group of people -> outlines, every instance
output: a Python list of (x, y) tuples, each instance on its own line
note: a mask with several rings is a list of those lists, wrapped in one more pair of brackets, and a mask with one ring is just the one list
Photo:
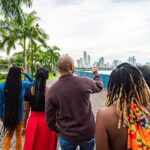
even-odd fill
[[(63, 56), (58, 59), (57, 67), (60, 73), (60, 77), (49, 87), (45, 84), (48, 77), (48, 70), (42, 67), (37, 70), (35, 80), (21, 68), (14, 66), (10, 68), (5, 82), (0, 83), (0, 118), (3, 123), (3, 131), (5, 135), (3, 147), (4, 150), (9, 150), (10, 148), (12, 136), (16, 131), (16, 150), (42, 150), (56, 150), (57, 148), (58, 139), (62, 150), (76, 150), (78, 146), (82, 150), (94, 150), (94, 146), (98, 150), (150, 150), (150, 67), (145, 66), (143, 67), (135, 67), (127, 63), (123, 63), (118, 66), (111, 73), (107, 88), (107, 96), (105, 102), (105, 107), (98, 111), (95, 124), (95, 119), (92, 110), (90, 99), (90, 94), (102, 92), (103, 84), (98, 72), (98, 66), (92, 68), (94, 76), (94, 80), (86, 77), (81, 77), (74, 74), (75, 68), (73, 59), (69, 56)], [(21, 75), (22, 74), (29, 80), (22, 80)], [(22, 141), (23, 137), (25, 137), (24, 146)]]

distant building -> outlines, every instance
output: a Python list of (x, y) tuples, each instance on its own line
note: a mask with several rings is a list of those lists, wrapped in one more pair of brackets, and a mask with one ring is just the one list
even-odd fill
[(105, 67), (104, 62), (104, 57), (101, 57), (99, 60), (98, 67), (100, 68), (104, 68)]
[(83, 55), (84, 64), (83, 64), (86, 69), (87, 65), (87, 52), (85, 51), (84, 50)]
[(91, 58), (89, 54), (88, 57), (88, 67), (91, 67)]
[(81, 67), (80, 60), (81, 59), (77, 59), (77, 67), (80, 68)]
[(107, 66), (104, 68), (109, 69), (111, 68), (111, 66), (107, 61), (106, 65)]
[(85, 67), (83, 65), (83, 58), (80, 58), (80, 68), (81, 68)]
[(115, 68), (122, 63), (120, 60), (116, 59), (117, 60), (113, 60), (112, 65), (113, 68)]
[(128, 58), (128, 63), (132, 64), (132, 65), (136, 66), (136, 58), (133, 56)]

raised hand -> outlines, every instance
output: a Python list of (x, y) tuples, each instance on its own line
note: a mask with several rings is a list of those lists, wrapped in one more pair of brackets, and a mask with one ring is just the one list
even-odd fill
[(21, 73), (25, 73), (25, 69), (23, 67), (19, 68), (21, 69)]
[(92, 69), (93, 73), (98, 72), (98, 63), (96, 66), (92, 67)]

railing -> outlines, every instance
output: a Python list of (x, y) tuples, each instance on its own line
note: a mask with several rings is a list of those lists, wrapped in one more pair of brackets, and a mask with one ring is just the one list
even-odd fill
[[(94, 74), (92, 72), (80, 71), (76, 71), (75, 73), (80, 76), (83, 77), (88, 77), (93, 79), (94, 78)], [(106, 74), (100, 74), (100, 76), (103, 82), (104, 88), (107, 88), (107, 86), (109, 79), (110, 75)]]

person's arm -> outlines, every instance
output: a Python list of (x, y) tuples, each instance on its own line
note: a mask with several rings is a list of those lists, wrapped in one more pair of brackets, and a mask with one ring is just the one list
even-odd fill
[(34, 82), (34, 81), (30, 74), (24, 72), (26, 71), (22, 68), (21, 69), (22, 74), (29, 80), (25, 80), (22, 82), (24, 87), (29, 87), (33, 86)]
[(30, 74), (26, 73), (24, 68), (19, 68), (21, 69), (21, 73), (31, 82), (33, 82), (34, 81)]
[(56, 113), (56, 107), (54, 103), (53, 102), (53, 97), (50, 97), (49, 92), (48, 93), (46, 97), (45, 106), (46, 120), (46, 122), (49, 128), (57, 133), (59, 132), (58, 128), (56, 124), (56, 116), (57, 118)]
[(29, 115), (30, 109), (30, 103), (27, 101), (25, 101), (24, 104), (24, 110), (23, 119), (22, 126), (21, 135), (24, 136), (26, 131), (26, 126)]
[(94, 67), (93, 66), (92, 70), (94, 74), (94, 80), (90, 79), (91, 78), (86, 78), (86, 84), (88, 84), (87, 87), (87, 89), (91, 94), (100, 92), (101, 90), (102, 92), (103, 87), (103, 83), (101, 79), (100, 78), (99, 74), (98, 73), (98, 66)]
[(34, 81), (30, 74), (26, 73), (23, 73), (23, 75), (29, 80), (27, 81), (33, 82)]
[(96, 123), (96, 150), (111, 150), (110, 146), (109, 145), (109, 139), (108, 135), (109, 136), (107, 131), (106, 129), (105, 122), (107, 121), (104, 114), (103, 114), (102, 110), (99, 110), (97, 114)]
[(22, 126), (21, 135), (24, 136), (26, 131), (26, 126), (29, 115), (30, 109), (30, 103), (31, 93), (31, 89), (29, 88), (27, 88), (25, 93), (24, 100), (24, 108), (23, 119)]

